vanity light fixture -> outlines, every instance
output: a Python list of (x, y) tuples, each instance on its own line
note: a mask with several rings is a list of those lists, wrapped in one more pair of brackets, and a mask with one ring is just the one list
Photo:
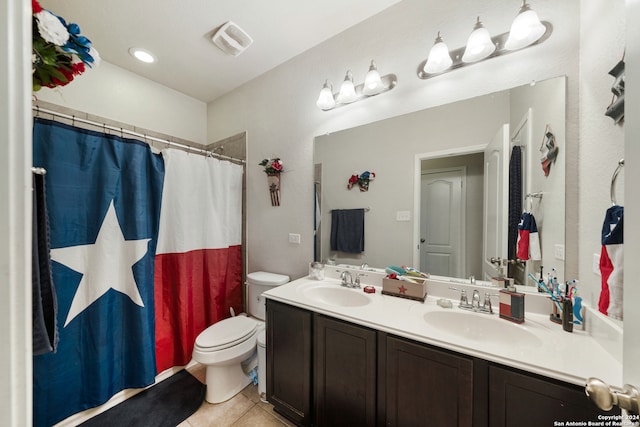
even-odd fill
[(536, 12), (532, 10), (526, 0), (522, 0), (524, 1), (518, 14), (512, 23), (508, 38), (505, 44), (505, 49), (510, 50), (517, 50), (528, 46), (540, 39), (546, 31), (546, 27), (541, 22)]
[(336, 105), (332, 90), (332, 85), (326, 80), (321, 90), (316, 104), (320, 109), (325, 110), (329, 110), (335, 107)]
[(156, 60), (155, 56), (149, 51), (145, 49), (133, 47), (129, 49), (129, 53), (135, 58), (140, 61), (146, 63), (154, 63)]
[(323, 85), (316, 103), (319, 108), (325, 111), (330, 110), (336, 107), (348, 104), (368, 98), (390, 90), (394, 88), (397, 82), (397, 78), (395, 74), (389, 74), (384, 76), (380, 76), (375, 61), (372, 60), (363, 84), (355, 86), (353, 80), (353, 75), (351, 71), (347, 71), (345, 78), (340, 88), (339, 93), (334, 94), (330, 83), (327, 79)]
[(352, 73), (349, 69), (345, 76), (345, 78), (342, 84), (337, 98), (337, 102), (343, 104), (350, 103), (356, 101), (357, 97), (353, 81), (353, 77)]
[(464, 53), (461, 60), (466, 63), (471, 63), (479, 61), (486, 58), (496, 50), (496, 47), (492, 40), (489, 32), (483, 25), (478, 16), (478, 18), (473, 30), (468, 39)]
[(382, 92), (385, 88), (382, 82), (380, 74), (377, 70), (377, 66), (374, 60), (372, 60), (370, 65), (369, 70), (366, 75), (364, 85), (362, 90), (364, 95), (370, 96), (375, 95)]
[(417, 74), (419, 78), (426, 79), (487, 59), (503, 55), (531, 46), (541, 43), (549, 37), (553, 29), (551, 23), (544, 21), (540, 21), (536, 12), (532, 10), (527, 1), (523, 0), (520, 10), (513, 22), (509, 32), (492, 37), (478, 17), (473, 30), (468, 39), (466, 46), (450, 51), (446, 47), (439, 33), (435, 43), (430, 52), (428, 58), (419, 65)]
[(428, 58), (423, 68), (425, 73), (434, 74), (440, 73), (451, 67), (453, 61), (451, 57), (447, 46), (438, 32), (436, 39), (429, 53)]

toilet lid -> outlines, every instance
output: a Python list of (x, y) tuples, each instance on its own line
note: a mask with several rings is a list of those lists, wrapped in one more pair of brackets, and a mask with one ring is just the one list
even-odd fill
[(212, 351), (224, 349), (232, 346), (244, 341), (254, 333), (257, 327), (257, 323), (255, 320), (245, 316), (235, 316), (221, 321), (209, 327), (196, 337), (195, 345), (200, 348)]
[(248, 273), (247, 278), (248, 282), (258, 285), (275, 286), (287, 283), (290, 279), (289, 276), (273, 273), (261, 271), (256, 272)]

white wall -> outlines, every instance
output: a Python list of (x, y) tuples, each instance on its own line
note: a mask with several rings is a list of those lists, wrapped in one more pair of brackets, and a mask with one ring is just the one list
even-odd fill
[(97, 68), (89, 69), (67, 86), (53, 89), (44, 88), (35, 94), (38, 99), (116, 121), (205, 145), (207, 144), (206, 135), (206, 111), (207, 107), (205, 103), (137, 75), (104, 61)]
[[(579, 30), (580, 1), (576, 0), (565, 1), (539, 0), (533, 5), (542, 19), (553, 23), (554, 31), (550, 38), (539, 46), (481, 63), (425, 81), (416, 78), (417, 65), (425, 59), (439, 29), (452, 49), (464, 45), (477, 15), (481, 15), (486, 26), (496, 33), (507, 32), (519, 6), (508, 7), (500, 0), (467, 0), (439, 3), (436, 9), (428, 8), (422, 0), (405, 0), (370, 19), (346, 31), (210, 104), (208, 111), (208, 140), (216, 140), (243, 130), (248, 130), (247, 196), (248, 202), (248, 270), (270, 270), (300, 277), (307, 273), (306, 263), (313, 258), (313, 159), (313, 140), (315, 136), (410, 112), (561, 75), (568, 75), (567, 130), (567, 175), (575, 178), (569, 183), (577, 189), (578, 126)], [(328, 78), (338, 87), (347, 68), (353, 69), (356, 82), (361, 82), (372, 58), (376, 60), (381, 74), (393, 72), (398, 76), (398, 86), (392, 91), (371, 99), (327, 112), (320, 111), (315, 104), (323, 79)], [(283, 177), (281, 207), (271, 207), (266, 188), (266, 179), (257, 164), (263, 157), (282, 156), (287, 170)], [(567, 253), (568, 274), (575, 275), (578, 269), (578, 252), (574, 250)], [(573, 198), (567, 217), (568, 224), (578, 224), (577, 198)], [(288, 244), (287, 233), (302, 234), (302, 245)], [(567, 241), (577, 241), (577, 225), (568, 228)]]

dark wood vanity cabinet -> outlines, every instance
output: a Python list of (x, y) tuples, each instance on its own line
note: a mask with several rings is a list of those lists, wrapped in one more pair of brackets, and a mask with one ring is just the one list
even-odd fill
[(374, 426), (376, 418), (376, 331), (321, 315), (314, 315), (314, 357), (313, 366), (315, 413), (315, 426)]
[(583, 388), (429, 345), (420, 343), (267, 299), (267, 398), (277, 411), (299, 426), (410, 426), (535, 427), (559, 425), (571, 421), (597, 420), (600, 414), (620, 414), (618, 409), (607, 413), (600, 411), (586, 398)]
[(416, 426), (427, 425), (436, 427), (441, 426), (478, 426), (482, 424), (474, 424), (474, 366), (471, 358), (444, 351), (397, 337), (381, 333), (379, 349), (379, 388), (380, 389), (378, 415), (385, 422), (378, 425), (395, 426)]
[(312, 358), (312, 312), (273, 301), (267, 299), (267, 390), (267, 400), (273, 405), (275, 410), (300, 426), (312, 426), (312, 416), (311, 412), (312, 392), (311, 364)]
[(608, 412), (601, 411), (586, 397), (583, 387), (572, 385), (511, 369), (498, 366), (491, 366), (489, 370), (490, 390), (489, 394), (491, 427), (532, 427), (562, 425), (570, 425), (569, 422), (585, 422), (577, 425), (587, 425), (588, 421), (597, 422), (602, 422), (598, 415), (620, 415), (620, 411), (617, 407)]

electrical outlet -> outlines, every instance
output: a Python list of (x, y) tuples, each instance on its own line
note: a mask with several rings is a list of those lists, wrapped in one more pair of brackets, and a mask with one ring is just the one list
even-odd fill
[(562, 244), (556, 244), (554, 247), (554, 255), (557, 260), (565, 260), (565, 246)]
[(411, 219), (411, 212), (409, 211), (397, 211), (396, 214), (396, 220), (399, 221), (410, 221)]
[(593, 273), (599, 276), (601, 276), (600, 267), (600, 254), (596, 253), (594, 253), (593, 256), (593, 260), (592, 269)]
[(290, 233), (288, 237), (289, 243), (298, 244), (302, 243), (301, 242), (301, 235), (299, 234), (294, 234)]

